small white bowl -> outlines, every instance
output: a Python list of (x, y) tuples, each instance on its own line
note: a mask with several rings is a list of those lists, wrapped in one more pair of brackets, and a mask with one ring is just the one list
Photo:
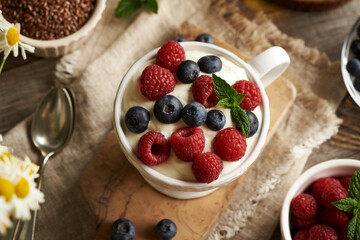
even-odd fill
[(20, 41), (35, 47), (35, 55), (38, 56), (48, 58), (53, 57), (57, 57), (65, 55), (72, 52), (81, 47), (81, 46), (91, 35), (97, 24), (100, 20), (106, 5), (106, 0), (96, 0), (96, 2), (93, 13), (88, 20), (80, 29), (73, 33), (65, 37), (59, 39), (53, 40), (39, 40), (30, 38), (20, 34)]
[(124, 77), (119, 87), (114, 104), (114, 123), (118, 138), (122, 149), (130, 163), (135, 167), (149, 184), (162, 193), (169, 196), (180, 199), (187, 199), (201, 197), (215, 191), (218, 187), (226, 185), (241, 176), (250, 166), (255, 160), (259, 154), (265, 142), (269, 126), (270, 116), (268, 99), (262, 83), (268, 84), (275, 79), (288, 67), (290, 60), (285, 50), (279, 47), (274, 47), (267, 50), (252, 59), (247, 64), (234, 54), (220, 47), (210, 44), (198, 42), (186, 42), (181, 44), (186, 51), (191, 50), (198, 50), (225, 57), (240, 67), (245, 69), (250, 80), (255, 82), (258, 86), (260, 90), (262, 98), (262, 103), (261, 107), (263, 115), (262, 127), (259, 131), (259, 137), (257, 142), (252, 150), (246, 159), (241, 159), (242, 163), (238, 168), (226, 174), (221, 176), (216, 180), (208, 184), (203, 183), (183, 181), (169, 177), (158, 172), (149, 166), (142, 163), (128, 142), (121, 123), (123, 121), (122, 110), (122, 101), (127, 85), (135, 73), (151, 60), (156, 58), (156, 55), (159, 48), (153, 50), (137, 61), (129, 70)]
[(281, 215), (280, 226), (282, 235), (282, 239), (287, 240), (291, 240), (290, 217), (290, 205), (293, 198), (302, 193), (309, 187), (318, 179), (323, 178), (330, 177), (353, 176), (354, 172), (360, 169), (360, 161), (351, 159), (336, 159), (323, 162), (319, 164), (315, 165), (307, 170), (296, 180), (287, 193), (282, 206)]

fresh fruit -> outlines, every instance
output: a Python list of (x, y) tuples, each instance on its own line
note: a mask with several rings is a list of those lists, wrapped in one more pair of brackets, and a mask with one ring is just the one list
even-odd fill
[(222, 67), (222, 63), (221, 59), (217, 56), (213, 55), (208, 55), (199, 59), (197, 63), (199, 66), (201, 71), (207, 73), (213, 73), (221, 71)]
[(205, 146), (205, 137), (202, 129), (194, 127), (185, 127), (178, 129), (172, 133), (170, 142), (173, 150), (176, 156), (180, 159), (186, 161), (190, 161), (194, 160), (197, 156), (201, 154)]
[(357, 28), (356, 33), (357, 31), (357, 36), (360, 37), (360, 24)]
[(360, 60), (355, 58), (349, 60), (346, 66), (346, 68), (349, 73), (350, 74), (355, 77), (360, 77)]
[(341, 185), (339, 180), (334, 178), (321, 178), (317, 180), (316, 180), (312, 187), (311, 192), (313, 196), (316, 200), (320, 202), (321, 197), (323, 192), (326, 185), (331, 184), (337, 184)]
[(353, 41), (350, 46), (350, 51), (357, 56), (360, 57), (360, 40), (358, 39), (357, 39)]
[(186, 42), (187, 41), (185, 37), (179, 36), (178, 36), (173, 39), (173, 40), (177, 42)]
[(113, 223), (111, 229), (111, 234), (112, 240), (133, 240), (135, 236), (136, 232), (136, 229), (133, 223), (129, 220), (124, 218), (120, 218)]
[(260, 104), (262, 100), (260, 91), (257, 85), (253, 83), (246, 80), (238, 80), (233, 86), (233, 87), (238, 93), (246, 95), (240, 104), (241, 108), (247, 111), (253, 111)]
[(309, 234), (307, 229), (303, 229), (303, 230), (298, 231), (294, 236), (293, 240), (308, 240), (308, 234)]
[(335, 228), (340, 228), (347, 225), (349, 221), (348, 215), (344, 212), (340, 210), (336, 209), (331, 209), (325, 208), (327, 209), (323, 209), (320, 214), (320, 223), (322, 223)]
[(164, 162), (168, 160), (170, 153), (171, 149), (170, 144), (164, 135), (158, 132), (153, 131), (149, 131), (140, 138), (138, 144), (138, 152), (140, 156), (140, 159), (146, 164), (152, 166), (157, 165)]
[(158, 49), (156, 60), (156, 64), (169, 70), (173, 73), (176, 73), (178, 67), (181, 62), (185, 60), (185, 51), (181, 45), (177, 42), (173, 40), (166, 42), (159, 50)]
[(149, 111), (144, 108), (140, 106), (134, 106), (136, 107), (131, 107), (127, 112), (125, 116), (125, 123), (128, 129), (132, 132), (137, 133), (141, 133), (147, 130), (150, 119), (150, 115)]
[(360, 91), (360, 77), (356, 77), (353, 83), (354, 87), (357, 91)]
[(184, 122), (188, 125), (192, 127), (196, 127), (200, 126), (204, 123), (205, 123), (207, 115), (207, 112), (204, 106), (201, 104), (195, 101), (186, 105), (183, 109), (182, 114), (182, 118)]
[(318, 216), (314, 216), (313, 218), (309, 219), (302, 219), (295, 216), (291, 216), (293, 217), (291, 218), (294, 225), (300, 228), (305, 229), (310, 227), (318, 223)]
[(202, 183), (210, 183), (216, 180), (219, 176), (223, 168), (223, 163), (221, 159), (216, 154), (209, 152), (205, 152), (207, 153), (203, 153), (195, 158), (192, 165), (192, 170), (196, 180)]
[(337, 240), (339, 239), (336, 230), (331, 227), (328, 226), (323, 224), (317, 224), (310, 228), (309, 231), (308, 240)]
[(141, 80), (141, 85), (140, 90), (143, 95), (150, 100), (156, 100), (161, 97), (173, 91), (176, 83), (173, 74), (168, 70), (157, 65), (150, 65), (143, 70), (140, 80)]
[(215, 42), (213, 37), (211, 35), (204, 33), (199, 35), (195, 38), (195, 42), (196, 41), (207, 43), (214, 44), (214, 42)]
[(171, 95), (165, 95), (160, 98), (155, 102), (154, 109), (154, 114), (157, 120), (163, 123), (169, 124), (170, 123), (174, 123), (178, 121), (181, 117), (183, 106), (179, 99)]
[(194, 100), (200, 103), (205, 106), (205, 108), (215, 107), (219, 100), (218, 99), (214, 90), (213, 81), (211, 76), (203, 75), (202, 75), (196, 79), (192, 85), (192, 93)]
[(156, 228), (155, 232), (157, 237), (161, 240), (171, 240), (176, 235), (177, 231), (177, 227), (175, 223), (169, 219), (162, 219), (161, 222), (160, 220), (156, 226)]
[(212, 110), (207, 113), (206, 124), (210, 129), (216, 131), (220, 130), (224, 127), (226, 123), (226, 119), (225, 115), (222, 111), (218, 110)]
[(177, 76), (180, 81), (184, 83), (193, 83), (198, 77), (200, 73), (200, 69), (197, 63), (191, 60), (184, 60), (179, 66), (177, 70)]
[(258, 120), (256, 116), (253, 112), (247, 111), (246, 112), (246, 113), (248, 117), (248, 119), (250, 123), (250, 131), (248, 137), (248, 138), (252, 136), (257, 132), (258, 128), (259, 125)]
[(340, 200), (346, 198), (348, 194), (344, 187), (340, 184), (329, 184), (324, 187), (323, 192), (320, 198), (320, 201), (325, 207), (333, 209), (337, 209), (336, 208), (332, 203)]
[(347, 176), (349, 177), (342, 177), (338, 178), (338, 179), (343, 187), (348, 191), (351, 180), (351, 176)]
[(247, 145), (246, 140), (242, 133), (238, 130), (234, 128), (226, 128), (220, 131), (219, 131), (215, 137), (212, 142), (212, 147), (214, 151), (214, 153), (218, 155), (221, 159), (228, 161), (236, 161), (242, 158), (245, 154)]
[(293, 199), (292, 198), (290, 209), (291, 207), (291, 212), (297, 217), (303, 219), (310, 219), (317, 215), (318, 209), (318, 205), (315, 199), (312, 195), (304, 193), (302, 193), (298, 195)]

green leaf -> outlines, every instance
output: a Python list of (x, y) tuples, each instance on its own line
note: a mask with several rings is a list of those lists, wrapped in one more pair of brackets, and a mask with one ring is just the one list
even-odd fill
[(214, 89), (217, 97), (220, 100), (227, 98), (232, 100), (233, 96), (237, 95), (238, 94), (235, 89), (226, 82), (226, 81), (214, 74), (212, 74), (213, 82)]
[(222, 106), (226, 108), (232, 108), (233, 106), (233, 105), (232, 101), (228, 98), (224, 98), (220, 100), (219, 101), (217, 105)]
[(143, 0), (143, 3), (146, 9), (150, 10), (149, 11), (154, 13), (157, 14), (158, 10), (158, 4), (156, 0)]
[(248, 117), (245, 110), (242, 109), (238, 106), (231, 108), (231, 112), (230, 110), (232, 121), (235, 122), (237, 129), (241, 131), (245, 138), (247, 138), (250, 132), (250, 121), (249, 123)]
[(231, 99), (233, 103), (233, 105), (234, 107), (239, 105), (243, 100), (245, 96), (245, 94), (241, 94), (237, 93), (238, 94), (234, 96), (233, 95)]
[(360, 216), (358, 215), (354, 215), (354, 217), (352, 218), (347, 226), (347, 232), (346, 237), (347, 239), (356, 240), (360, 240)]
[(349, 198), (344, 198), (346, 199), (342, 199), (336, 202), (331, 203), (337, 208), (340, 210), (344, 211), (345, 212), (352, 213), (355, 211), (353, 210), (357, 208), (357, 201), (355, 199)]
[(115, 17), (120, 18), (124, 18), (129, 16), (138, 10), (141, 6), (141, 1), (139, 0), (120, 0), (116, 9), (115, 10)]
[(349, 198), (352, 198), (358, 201), (360, 200), (360, 170), (359, 170), (357, 171), (356, 171), (354, 175), (353, 175), (349, 186), (348, 195)]

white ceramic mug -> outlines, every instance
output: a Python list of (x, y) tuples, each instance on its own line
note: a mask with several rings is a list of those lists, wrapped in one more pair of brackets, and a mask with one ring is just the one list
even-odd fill
[(238, 168), (226, 174), (222, 175), (216, 180), (208, 184), (206, 183), (192, 182), (175, 179), (160, 173), (151, 167), (146, 165), (138, 158), (128, 142), (121, 123), (125, 117), (122, 114), (122, 101), (126, 87), (133, 75), (148, 62), (155, 59), (159, 48), (153, 50), (138, 60), (129, 70), (124, 77), (118, 89), (114, 104), (114, 123), (121, 148), (129, 161), (139, 172), (149, 184), (162, 193), (171, 197), (182, 199), (190, 199), (204, 196), (216, 190), (218, 187), (226, 185), (241, 176), (250, 166), (255, 160), (259, 154), (266, 140), (267, 133), (269, 128), (270, 116), (268, 99), (264, 88), (283, 73), (291, 62), (285, 50), (279, 47), (273, 47), (256, 56), (246, 63), (234, 54), (226, 50), (215, 45), (198, 42), (185, 42), (181, 44), (186, 51), (193, 50), (198, 50), (225, 57), (229, 60), (245, 70), (250, 80), (256, 83), (260, 90), (262, 99), (261, 108), (263, 116), (261, 127), (258, 140), (255, 146), (245, 159), (241, 158), (242, 163)]

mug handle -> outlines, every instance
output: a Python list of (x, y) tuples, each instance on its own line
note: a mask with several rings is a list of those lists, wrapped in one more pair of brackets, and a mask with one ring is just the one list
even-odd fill
[(268, 86), (272, 82), (276, 79), (286, 70), (290, 63), (290, 59), (286, 51), (280, 47), (276, 46), (268, 49), (256, 56), (251, 59), (247, 62), (252, 68), (255, 72), (263, 84), (264, 87)]

